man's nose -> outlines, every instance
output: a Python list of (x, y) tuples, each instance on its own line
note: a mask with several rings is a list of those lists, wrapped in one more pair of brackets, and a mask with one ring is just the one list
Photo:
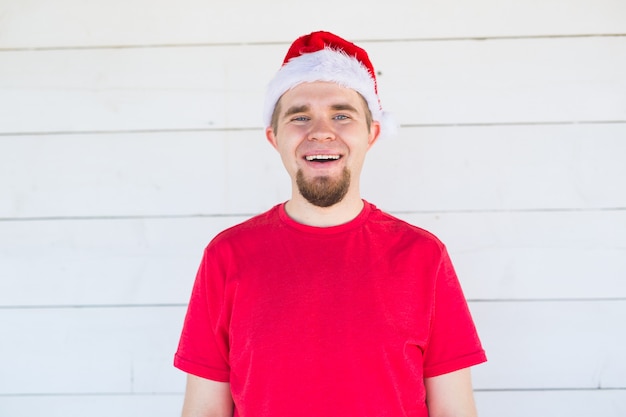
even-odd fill
[(319, 119), (313, 123), (309, 132), (308, 136), (308, 140), (323, 141), (335, 140), (335, 134), (334, 130), (330, 121)]

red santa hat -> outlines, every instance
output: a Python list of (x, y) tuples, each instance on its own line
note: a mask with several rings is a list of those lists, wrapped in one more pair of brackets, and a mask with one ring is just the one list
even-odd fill
[(278, 101), (284, 93), (302, 83), (320, 81), (334, 82), (344, 87), (350, 88), (361, 94), (367, 103), (373, 119), (381, 123), (381, 136), (389, 135), (395, 130), (395, 126), (388, 113), (384, 112), (379, 101), (375, 71), (365, 50), (331, 33), (319, 31), (301, 37), (294, 41), (287, 53), (282, 66), (269, 84), (266, 94), (263, 117), (266, 126), (270, 126), (273, 112)]

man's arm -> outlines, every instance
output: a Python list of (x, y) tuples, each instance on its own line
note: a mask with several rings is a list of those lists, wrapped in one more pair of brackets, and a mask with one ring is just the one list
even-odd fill
[(470, 367), (435, 377), (425, 379), (426, 397), (430, 417), (476, 417), (477, 413), (474, 401), (471, 379)]
[(214, 381), (188, 374), (187, 379), (187, 383), (182, 414), (182, 417), (233, 417), (233, 403), (229, 383)]

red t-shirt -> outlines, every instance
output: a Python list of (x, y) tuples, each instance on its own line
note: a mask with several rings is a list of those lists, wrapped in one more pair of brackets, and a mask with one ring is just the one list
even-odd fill
[(325, 228), (302, 225), (289, 218), (281, 205), (219, 234), (207, 247), (197, 275), (174, 364), (183, 371), (212, 380), (230, 382), (237, 417), (323, 416), (428, 416), (423, 379), (447, 373), (480, 363), (486, 360), (458, 280), (443, 244), (431, 234), (386, 214), (367, 202), (359, 216), (347, 224)]

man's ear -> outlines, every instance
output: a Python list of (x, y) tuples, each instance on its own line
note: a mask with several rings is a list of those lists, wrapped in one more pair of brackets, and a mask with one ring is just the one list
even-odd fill
[(278, 149), (276, 138), (274, 131), (274, 129), (270, 126), (265, 129), (265, 133), (267, 141), (276, 149)]
[(376, 121), (372, 121), (368, 138), (368, 150), (371, 148), (378, 139), (380, 135), (381, 131), (381, 127), (380, 122)]

